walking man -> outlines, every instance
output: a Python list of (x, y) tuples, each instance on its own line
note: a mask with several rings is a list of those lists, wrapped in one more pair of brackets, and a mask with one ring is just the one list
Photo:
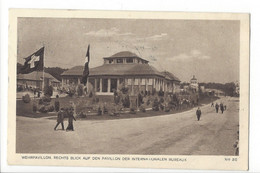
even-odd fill
[(224, 106), (222, 102), (220, 105), (220, 109), (223, 115), (224, 110)]
[(201, 115), (201, 111), (199, 106), (196, 112), (197, 118), (199, 122)]
[(215, 104), (216, 113), (218, 113), (219, 107), (218, 103)]
[(214, 107), (214, 103), (212, 101), (211, 107)]
[(60, 123), (62, 127), (62, 130), (64, 130), (64, 122), (63, 124), (64, 118), (64, 111), (62, 107), (61, 109), (58, 113), (57, 119), (57, 123), (54, 129), (55, 131), (56, 129), (57, 128)]

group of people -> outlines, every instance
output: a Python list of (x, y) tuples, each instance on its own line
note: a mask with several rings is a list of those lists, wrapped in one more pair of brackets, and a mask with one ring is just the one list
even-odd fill
[(222, 103), (218, 104), (217, 102), (215, 105), (215, 106), (214, 105), (214, 103), (212, 101), (211, 107), (212, 107), (216, 107), (215, 108), (216, 110), (216, 112), (217, 114), (220, 108), (222, 115), (225, 109), (226, 111), (226, 105), (225, 105)]
[[(214, 104), (212, 101), (211, 107), (215, 107), (216, 111), (217, 114), (220, 108), (221, 111), (223, 115), (224, 109), (225, 111), (227, 107), (225, 107), (227, 106), (222, 103), (218, 104), (217, 102), (214, 106)], [(197, 120), (199, 121), (202, 113), (200, 107), (198, 107), (196, 111)]]
[(54, 126), (54, 130), (56, 130), (60, 123), (62, 127), (62, 130), (64, 130), (64, 119), (66, 114), (68, 117), (68, 125), (66, 129), (66, 131), (74, 131), (73, 120), (77, 121), (76, 120), (76, 119), (74, 115), (75, 115), (75, 104), (72, 102), (70, 102), (70, 106), (69, 108), (65, 110), (64, 108), (60, 108), (62, 109), (58, 112), (57, 119), (57, 123), (55, 127)]

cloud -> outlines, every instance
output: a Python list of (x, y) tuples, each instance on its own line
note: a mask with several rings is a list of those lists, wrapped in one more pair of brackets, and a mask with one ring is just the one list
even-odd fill
[(171, 61), (186, 61), (201, 60), (206, 60), (211, 59), (211, 57), (206, 55), (203, 55), (202, 52), (196, 49), (191, 50), (189, 53), (182, 53), (178, 55), (168, 58), (167, 59)]
[(211, 59), (211, 57), (209, 56), (203, 55), (205, 56), (199, 56), (198, 59), (202, 59), (206, 60), (207, 59)]
[(147, 37), (144, 39), (151, 40), (161, 40), (166, 37), (167, 37), (168, 34), (166, 33), (162, 33), (158, 35), (149, 36), (151, 37)]
[(191, 56), (194, 57), (198, 57), (202, 54), (199, 50), (193, 49), (190, 53)]
[(84, 34), (88, 36), (102, 37), (106, 37), (119, 36), (128, 36), (133, 35), (132, 33), (128, 32), (124, 33), (120, 33), (120, 30), (118, 28), (115, 27), (108, 29), (101, 29), (97, 31), (91, 31)]

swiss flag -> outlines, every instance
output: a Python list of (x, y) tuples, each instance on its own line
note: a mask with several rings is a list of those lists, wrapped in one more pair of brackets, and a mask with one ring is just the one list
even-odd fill
[(25, 58), (25, 62), (23, 66), (20, 70), (20, 73), (25, 74), (32, 73), (30, 72), (37, 71), (42, 71), (43, 69), (44, 63), (43, 65), (44, 51), (44, 47), (43, 47), (31, 55), (29, 57)]

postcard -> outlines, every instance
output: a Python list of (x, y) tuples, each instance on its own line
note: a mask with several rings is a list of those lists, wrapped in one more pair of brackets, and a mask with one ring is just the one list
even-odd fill
[(250, 25), (249, 14), (235, 13), (209, 13), (163, 12), (103, 11), (23, 9), (9, 9), (9, 44), (8, 138), (8, 165), (68, 166), (142, 168), (198, 169), (231, 170), (248, 170), (249, 68), (249, 45)]

